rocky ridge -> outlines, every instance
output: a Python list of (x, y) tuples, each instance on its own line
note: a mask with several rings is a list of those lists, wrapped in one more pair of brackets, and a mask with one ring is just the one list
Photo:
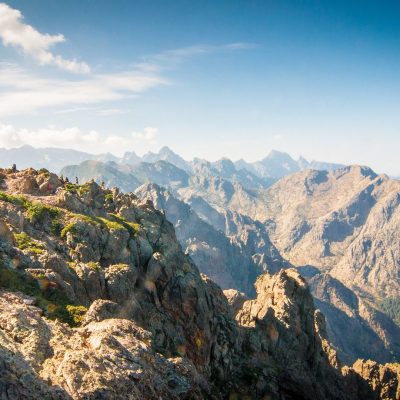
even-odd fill
[[(358, 399), (393, 398), (385, 388), (399, 385), (395, 374), (368, 373), (364, 362), (343, 372), (326, 335), (322, 314), (315, 310), (306, 282), (295, 270), (283, 270), (274, 275), (262, 274), (256, 282), (257, 298), (243, 301), (241, 307), (231, 308), (221, 289), (206, 276), (201, 276), (195, 264), (181, 249), (171, 223), (148, 201), (139, 200), (135, 195), (101, 188), (95, 183), (80, 185), (62, 184), (56, 176), (45, 171), (27, 170), (15, 173), (2, 169), (0, 204), (1, 233), (0, 250), (0, 344), (0, 391), (2, 398), (37, 399), (41, 398), (70, 399), (90, 398), (141, 399), (251, 398), (292, 399)], [(377, 366), (378, 370), (392, 371), (393, 366)]]

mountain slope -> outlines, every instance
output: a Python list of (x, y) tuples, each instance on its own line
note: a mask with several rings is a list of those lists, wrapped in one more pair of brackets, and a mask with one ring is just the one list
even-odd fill
[(145, 184), (137, 189), (135, 193), (139, 198), (152, 201), (156, 209), (164, 211), (167, 219), (174, 224), (178, 239), (186, 252), (190, 254), (202, 273), (206, 274), (224, 289), (235, 288), (250, 294), (254, 293), (253, 285), (258, 275), (265, 271), (274, 272), (289, 266), (281, 257), (270, 241), (262, 225), (242, 216), (228, 212), (218, 215), (223, 221), (224, 229), (222, 230), (201, 218), (197, 214), (188, 204), (178, 199), (165, 189), (155, 184)]
[(268, 190), (262, 200), (268, 207), (265, 219), (274, 242), (280, 251), (293, 263), (300, 266), (310, 264), (320, 269), (329, 271), (341, 281), (359, 288), (363, 292), (379, 297), (384, 296), (395, 296), (399, 293), (400, 253), (397, 237), (400, 226), (400, 182), (390, 179), (384, 175), (377, 175), (368, 167), (352, 166), (332, 172), (305, 171), (283, 179)]
[(103, 182), (106, 187), (117, 187), (126, 193), (134, 190), (143, 183), (150, 182), (154, 182), (158, 184), (167, 186), (173, 190), (182, 187), (187, 187), (189, 178), (186, 172), (165, 161), (159, 161), (154, 163), (140, 162), (133, 165), (123, 165), (112, 162), (106, 163), (95, 161), (87, 161), (77, 165), (72, 165), (64, 167), (61, 171), (61, 174), (69, 178), (71, 182), (75, 182), (76, 176), (81, 183), (89, 182), (93, 179), (99, 184)]

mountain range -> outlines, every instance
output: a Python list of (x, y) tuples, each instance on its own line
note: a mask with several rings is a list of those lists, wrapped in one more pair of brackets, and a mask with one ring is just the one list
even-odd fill
[[(93, 180), (107, 188), (117, 187), (124, 192), (133, 192), (141, 199), (149, 201), (173, 223), (181, 246), (192, 258), (201, 271), (210, 277), (224, 289), (235, 289), (254, 297), (254, 283), (259, 275), (294, 267), (308, 280), (316, 304), (325, 313), (328, 333), (342, 360), (350, 364), (358, 358), (368, 358), (381, 362), (386, 362), (400, 359), (400, 329), (394, 322), (400, 313), (398, 301), (400, 253), (398, 247), (397, 203), (400, 191), (397, 181), (361, 166), (344, 167), (336, 164), (310, 163), (303, 159), (295, 161), (287, 154), (275, 151), (258, 163), (233, 162), (225, 158), (215, 162), (198, 159), (188, 162), (166, 147), (158, 153), (150, 153), (141, 158), (132, 153), (126, 153), (122, 159), (102, 161), (92, 159), (62, 168), (61, 174), (74, 182), (76, 177), (81, 184)], [(344, 330), (354, 334), (343, 335)]]
[(272, 182), (284, 176), (304, 169), (311, 168), (325, 170), (334, 170), (344, 165), (313, 161), (309, 162), (302, 157), (296, 161), (286, 153), (272, 150), (269, 155), (259, 162), (250, 163), (240, 160), (234, 163), (227, 159), (222, 159), (212, 163), (196, 158), (192, 161), (187, 161), (166, 146), (160, 149), (158, 153), (149, 152), (140, 157), (134, 152), (127, 152), (120, 158), (110, 153), (100, 154), (91, 154), (71, 149), (51, 148), (35, 148), (26, 144), (21, 147), (9, 149), (0, 148), (0, 167), (6, 168), (15, 164), (21, 169), (32, 167), (37, 169), (45, 168), (58, 174), (62, 168), (68, 165), (77, 165), (84, 161), (91, 160), (105, 162), (113, 162), (124, 165), (135, 165), (141, 162), (154, 163), (158, 161), (166, 161), (189, 173), (205, 164), (207, 168), (217, 168), (223, 177), (224, 173), (232, 174), (234, 168), (236, 173), (243, 174), (247, 171), (268, 182)]
[[(201, 273), (191, 257), (184, 252), (167, 217), (175, 218), (181, 240), (190, 239), (199, 229), (199, 240), (207, 239), (219, 246), (218, 238), (206, 238), (214, 232), (197, 218), (188, 206), (171, 198), (168, 192), (154, 185), (144, 186), (134, 194), (106, 188), (91, 181), (83, 184), (64, 183), (58, 176), (47, 171), (29, 168), (21, 171), (0, 169), (0, 391), (2, 398), (36, 400), (43, 399), (76, 400), (80, 399), (151, 400), (205, 399), (366, 400), (395, 400), (400, 395), (400, 366), (358, 359), (350, 366), (343, 366), (328, 336), (324, 316), (315, 306), (308, 285), (297, 269), (283, 265), (277, 273), (260, 272), (254, 283), (254, 293), (249, 297), (235, 289), (223, 290), (207, 276)], [(245, 246), (252, 233), (265, 235), (263, 228), (245, 218), (228, 214), (229, 232), (236, 247)], [(333, 286), (328, 277), (316, 286), (326, 301), (336, 293), (347, 300), (349, 307), (356, 307), (356, 299), (339, 284)], [(164, 210), (156, 210), (150, 197)], [(184, 224), (179, 226), (179, 219), (184, 217)], [(207, 262), (212, 269), (212, 258)], [(248, 226), (247, 234), (242, 226)]]
[[(266, 271), (273, 273), (282, 268), (296, 267), (309, 282), (316, 302), (325, 312), (328, 332), (334, 345), (345, 362), (350, 363), (359, 358), (370, 358), (381, 362), (392, 361), (400, 358), (400, 331), (382, 305), (386, 297), (394, 304), (398, 298), (398, 266), (400, 262), (397, 237), (397, 201), (400, 191), (397, 181), (383, 175), (378, 175), (367, 167), (353, 166), (320, 170), (306, 169), (283, 177), (275, 182), (261, 177), (260, 171), (241, 169), (227, 158), (214, 163), (195, 159), (185, 171), (165, 160), (151, 163), (141, 162), (131, 165), (95, 162), (100, 166), (113, 174), (92, 174), (91, 161), (62, 169), (62, 173), (71, 178), (76, 175), (82, 183), (93, 178), (98, 182), (104, 181), (106, 186), (117, 186), (126, 191), (134, 191), (139, 197), (149, 200), (173, 222), (182, 246), (193, 258), (201, 271), (208, 275), (224, 289), (234, 288), (253, 296), (253, 283), (258, 275)], [(343, 331), (355, 332), (350, 335), (343, 335)], [(277, 160), (276, 151), (270, 158)]]

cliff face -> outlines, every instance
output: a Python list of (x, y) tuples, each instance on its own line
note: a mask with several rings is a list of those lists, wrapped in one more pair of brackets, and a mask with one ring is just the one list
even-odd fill
[(236, 295), (235, 308), (231, 307), (220, 288), (208, 278), (201, 275), (192, 260), (181, 249), (171, 223), (147, 201), (140, 200), (134, 195), (103, 189), (93, 182), (83, 185), (62, 185), (56, 176), (43, 171), (26, 170), (18, 173), (2, 170), (1, 174), (0, 213), (1, 224), (0, 235), (0, 394), (4, 399), (82, 399), (160, 399), (246, 398), (297, 399), (367, 399), (374, 395), (376, 379), (363, 380), (363, 375), (348, 374), (364, 392), (359, 397), (359, 391), (349, 392), (346, 388), (349, 377), (343, 375), (335, 353), (326, 336), (323, 316), (315, 310), (307, 285), (295, 270), (287, 270), (271, 276), (266, 273), (257, 279), (255, 299), (238, 301), (240, 294)]

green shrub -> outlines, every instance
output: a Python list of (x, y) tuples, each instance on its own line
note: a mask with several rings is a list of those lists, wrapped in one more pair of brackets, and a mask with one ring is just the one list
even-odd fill
[(46, 169), (44, 168), (42, 168), (38, 170), (38, 173), (41, 174), (46, 175), (44, 176), (48, 177), (50, 176), (50, 172)]
[(100, 270), (100, 265), (98, 263), (91, 261), (86, 264), (89, 268), (96, 271)]
[(111, 193), (109, 193), (105, 195), (105, 200), (112, 202), (113, 200), (113, 194)]
[(46, 217), (53, 219), (57, 218), (62, 212), (58, 209), (41, 203), (37, 203), (27, 202), (26, 207), (27, 209), (27, 213), (31, 223), (43, 223)]
[(72, 321), (72, 325), (75, 326), (79, 326), (82, 322), (87, 311), (87, 308), (81, 305), (76, 306), (74, 305), (67, 305), (66, 307), (66, 311), (67, 311)]

